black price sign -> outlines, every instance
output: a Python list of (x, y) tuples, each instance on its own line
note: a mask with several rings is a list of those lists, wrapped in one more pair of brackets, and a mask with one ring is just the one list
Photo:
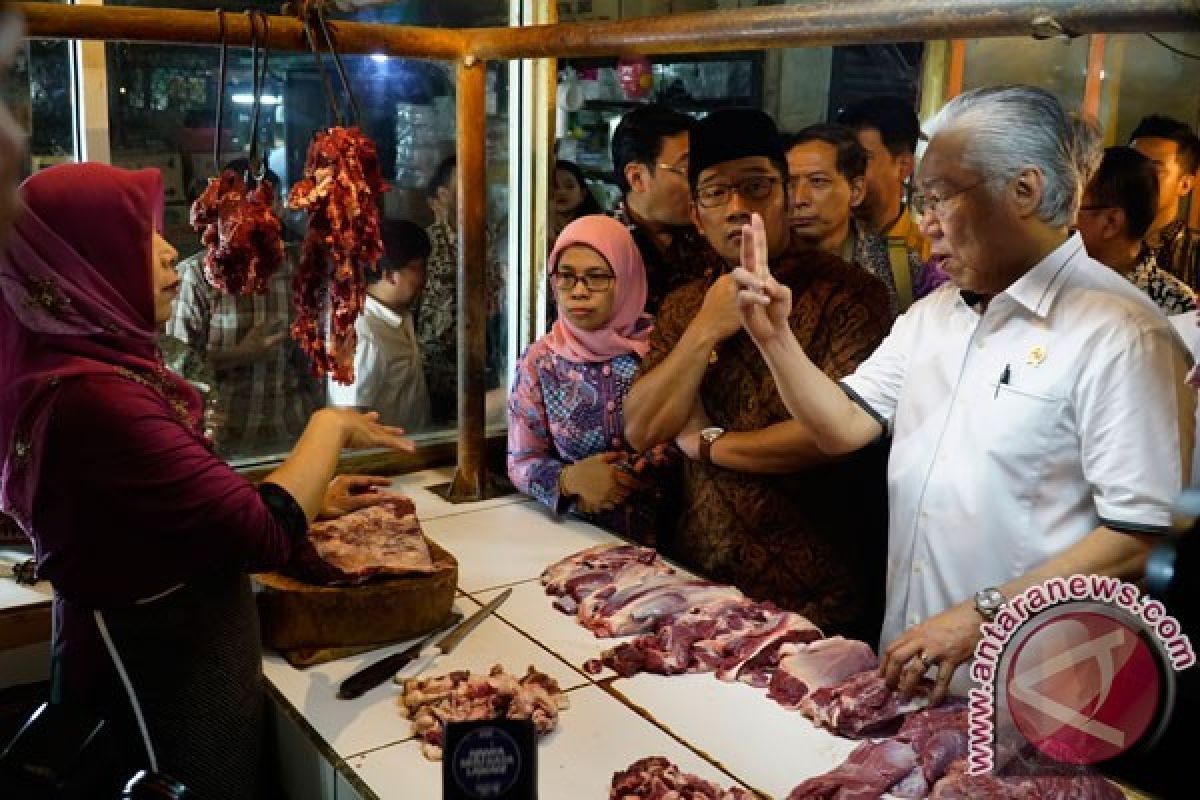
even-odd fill
[(446, 742), (443, 751), (443, 800), (536, 800), (536, 734), (531, 721), (502, 719), (449, 723), (446, 728)]

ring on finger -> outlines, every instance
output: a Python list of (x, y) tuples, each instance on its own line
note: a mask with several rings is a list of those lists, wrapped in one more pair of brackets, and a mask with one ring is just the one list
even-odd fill
[(931, 667), (937, 662), (932, 659), (922, 650), (918, 654), (918, 658), (927, 671)]

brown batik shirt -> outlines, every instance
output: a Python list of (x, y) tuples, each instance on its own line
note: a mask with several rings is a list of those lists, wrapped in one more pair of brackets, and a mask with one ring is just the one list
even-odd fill
[[(694, 461), (685, 462), (679, 512), (673, 533), (662, 531), (666, 551), (714, 580), (732, 583), (754, 598), (768, 600), (804, 614), (821, 627), (872, 641), (877, 637), (882, 605), (886, 543), (886, 444), (880, 443), (837, 462), (782, 475), (744, 473)], [(774, 276), (793, 290), (792, 329), (812, 361), (835, 381), (850, 373), (873, 352), (888, 331), (892, 318), (889, 294), (882, 282), (862, 269), (794, 242), (788, 253), (771, 264)], [(790, 419), (765, 361), (743, 330), (717, 346), (698, 391), (710, 420), (728, 431), (753, 431)], [(641, 374), (654, 370), (670, 352), (700, 308), (712, 279), (695, 281), (669, 294), (660, 311)]]

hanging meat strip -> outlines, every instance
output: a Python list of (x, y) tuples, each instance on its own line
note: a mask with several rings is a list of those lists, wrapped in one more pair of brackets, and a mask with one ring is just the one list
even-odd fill
[(358, 127), (334, 127), (317, 133), (309, 147), (303, 178), (292, 186), (288, 207), (308, 212), (309, 219), (300, 262), (293, 283), (295, 316), (290, 333), (311, 360), (317, 377), (330, 372), (337, 382), (348, 385), (354, 381), (353, 360), (356, 341), (354, 323), (363, 306), (366, 293), (364, 269), (377, 263), (384, 251), (379, 231), (380, 214), (377, 199), (387, 188), (380, 173), (376, 146)]
[(248, 191), (242, 176), (232, 170), (225, 170), (216, 178), (210, 178), (206, 188), (193, 204), (190, 213), (191, 226), (200, 234), (202, 243), (207, 249), (204, 264), (206, 278), (216, 289), (233, 294), (262, 294), (266, 292), (269, 278), (282, 264), (284, 255), (281, 224), (273, 209), (274, 191), (267, 181), (259, 181), (257, 188)]

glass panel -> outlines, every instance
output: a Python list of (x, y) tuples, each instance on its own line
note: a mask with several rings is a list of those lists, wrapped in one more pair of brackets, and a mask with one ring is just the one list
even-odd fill
[(69, 41), (27, 40), (25, 46), (18, 50), (16, 60), (7, 72), (2, 96), (17, 121), (29, 136), (27, 157), (22, 172), (22, 177), (50, 165), (74, 160), (76, 150), (74, 112), (75, 102), (72, 87), (72, 61)]
[[(1040, 41), (1025, 37), (974, 40), (967, 41), (963, 85), (964, 90), (1003, 84), (1026, 84), (1043, 88), (1052, 93), (1069, 109), (1077, 109), (1082, 101), (1087, 69), (1088, 37), (1079, 37), (1068, 41), (1054, 40)], [(1014, 58), (1014, 53), (1021, 53), (1019, 58)]]
[[(1108, 35), (1106, 45), (1099, 117), (1107, 133), (1106, 143), (1125, 143), (1140, 120), (1150, 114), (1168, 114), (1188, 124), (1195, 130), (1200, 123), (1200, 67), (1195, 60), (1173, 51), (1144, 35)], [(1200, 34), (1162, 34), (1157, 37), (1180, 51), (1200, 56)]]
[[(382, 196), (382, 227), (391, 250), (368, 288), (367, 307), (356, 323), (358, 375), (352, 389), (313, 376), (309, 360), (288, 334), (294, 320), (291, 278), (300, 259), (307, 218), (303, 212), (281, 209), (287, 259), (263, 296), (231, 296), (216, 290), (204, 274), (204, 248), (188, 221), (191, 205), (218, 170), (213, 158), (220, 48), (116, 44), (107, 47), (112, 163), (128, 167), (155, 166), (163, 171), (167, 200), (167, 236), (180, 252), (183, 290), (168, 332), (171, 363), (210, 388), (211, 425), (219, 453), (238, 464), (273, 458), (289, 451), (312, 411), (326, 404), (377, 408), (387, 423), (403, 425), (425, 442), (452, 434), (457, 410), (456, 333), (457, 242), (452, 204), (440, 225), (434, 210), (447, 211), (441, 199), (455, 194), (452, 172), (442, 194), (429, 189), (441, 163), (455, 154), (455, 74), (453, 64), (372, 55), (342, 58), (361, 113), (359, 125), (376, 146), (382, 175), (391, 188)], [(311, 53), (271, 53), (257, 131), (260, 150), (277, 179), (282, 200), (302, 177), (309, 141), (332, 121), (325, 90)], [(507, 68), (495, 63), (488, 74), (488, 174), (491, 314), (488, 323), (488, 383), (496, 422), (504, 424), (508, 337), (506, 318), (508, 179)], [(220, 162), (247, 156), (254, 99), (249, 48), (232, 48), (228, 51)], [(422, 25), (507, 24), (507, 1), (376, 6), (353, 15), (359, 20)], [(330, 59), (324, 64), (344, 109), (344, 92)], [(225, 2), (222, 7), (235, 12), (256, 4)], [(431, 242), (433, 253), (425, 259), (419, 242)], [(173, 2), (123, 4), (180, 6)]]

